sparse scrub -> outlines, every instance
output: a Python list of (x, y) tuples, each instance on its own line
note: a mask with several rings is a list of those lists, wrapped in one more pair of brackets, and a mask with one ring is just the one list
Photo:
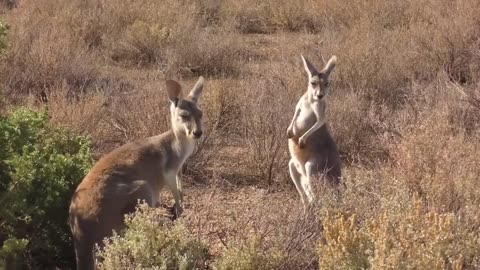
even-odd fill
[(289, 99), (282, 97), (281, 92), (288, 92), (286, 85), (282, 85), (281, 78), (270, 72), (265, 78), (259, 78), (253, 81), (255, 84), (247, 83), (243, 84), (244, 91), (241, 95), (242, 101), (242, 125), (244, 128), (243, 136), (245, 143), (249, 149), (249, 163), (252, 167), (253, 171), (258, 172), (260, 178), (268, 185), (272, 185), (278, 178), (283, 176), (280, 168), (285, 168), (288, 161), (285, 145), (286, 129), (289, 120), (285, 110), (289, 104)]
[[(105, 56), (118, 63), (136, 67), (155, 67), (172, 74), (180, 74), (184, 76), (212, 75), (231, 76), (237, 73), (236, 55), (240, 52), (240, 48), (236, 48), (237, 41), (235, 37), (227, 34), (212, 34), (207, 30), (198, 27), (199, 18), (195, 12), (195, 4), (186, 9), (176, 1), (171, 1), (162, 6), (155, 2), (146, 0), (133, 8), (120, 1), (107, 1), (104, 6), (73, 1), (69, 4), (65, 1), (31, 1), (25, 0), (19, 8), (13, 10), (7, 21), (13, 26), (9, 35), (9, 49), (3, 62), (1, 73), (7, 95), (16, 95), (35, 94), (44, 96), (65, 84), (76, 94), (80, 94), (101, 88), (104, 79), (100, 67)], [(46, 30), (41, 30), (40, 25)]]
[(265, 250), (262, 246), (262, 242), (259, 236), (252, 236), (244, 243), (238, 243), (236, 244), (232, 243), (234, 246), (227, 250), (218, 261), (213, 264), (213, 269), (220, 270), (250, 270), (261, 269), (270, 270), (279, 269), (280, 266), (286, 258), (284, 253), (282, 251), (273, 249), (269, 250)]
[[(70, 96), (71, 91), (68, 86), (64, 85), (60, 88), (55, 88), (47, 95), (48, 103), (48, 108), (50, 115), (50, 122), (57, 125), (62, 125), (72, 130), (81, 135), (88, 136), (92, 141), (92, 152), (96, 158), (123, 141), (123, 137), (114, 131), (109, 122), (109, 108), (114, 104), (110, 104), (112, 98), (101, 92), (83, 94), (77, 97), (82, 100), (73, 100)], [(35, 100), (30, 100), (29, 104), (34, 104)], [(117, 91), (115, 87), (111, 87), (114, 91), (113, 92)]]
[(386, 211), (376, 217), (365, 220), (357, 221), (354, 214), (347, 218), (340, 216), (332, 217), (327, 216), (324, 222), (325, 233), (323, 242), (319, 246), (320, 269), (422, 269), (426, 268), (443, 269), (473, 269), (477, 267), (480, 259), (478, 255), (480, 236), (477, 231), (468, 230), (461, 224), (461, 220), (455, 218), (454, 214), (440, 214), (429, 211), (423, 211), (420, 203), (412, 203), (408, 208), (394, 212)]
[(190, 235), (182, 225), (170, 223), (165, 216), (165, 212), (149, 207), (145, 204), (140, 204), (135, 213), (128, 215), (125, 220), (127, 228), (122, 236), (116, 235), (105, 240), (105, 247), (97, 256), (100, 260), (99, 269), (162, 269), (204, 269), (208, 256), (207, 250), (205, 246)]
[(180, 33), (175, 42), (172, 42), (172, 47), (170, 51), (169, 58), (172, 62), (168, 62), (168, 71), (186, 76), (197, 76), (201, 74), (209, 76), (222, 77), (230, 77), (238, 75), (237, 55), (243, 54), (241, 48), (237, 45), (239, 41), (238, 37), (227, 34), (218, 34), (214, 35), (205, 31), (200, 31), (196, 33), (190, 33), (184, 32)]
[(319, 4), (314, 1), (305, 0), (294, 2), (288, 0), (272, 1), (264, 1), (260, 3), (256, 1), (249, 0), (240, 2), (227, 0), (223, 2), (222, 11), (225, 18), (225, 25), (232, 26), (241, 33), (247, 34), (258, 33), (271, 33), (279, 31), (304, 32), (320, 32), (323, 22), (318, 13), (319, 9)]
[[(446, 125), (447, 118), (438, 113), (433, 116), (423, 116), (427, 118), (408, 133), (404, 134), (405, 139), (390, 151), (393, 155), (394, 165), (392, 176), (395, 175), (397, 179), (403, 180), (406, 186), (421, 197), (428, 204), (430, 208), (440, 212), (456, 212), (466, 208), (470, 208), (471, 203), (475, 204), (480, 197), (477, 192), (472, 190), (470, 185), (476, 181), (480, 172), (477, 165), (480, 161), (478, 152), (478, 138), (470, 138), (463, 134), (453, 135), (450, 127)], [(474, 207), (471, 211), (477, 212)]]
[(374, 163), (383, 162), (388, 156), (388, 151), (385, 144), (386, 138), (379, 135), (398, 136), (395, 131), (390, 122), (392, 119), (392, 110), (385, 106), (376, 106), (369, 101), (361, 91), (342, 93), (342, 89), (336, 89), (333, 85), (331, 104), (328, 109), (327, 115), (330, 120), (329, 124), (332, 128), (335, 137), (338, 144), (339, 150), (345, 163), (352, 163), (365, 166), (375, 166)]
[(368, 256), (371, 249), (368, 237), (364, 232), (356, 227), (357, 226), (355, 217), (354, 215), (348, 218), (342, 217), (333, 218), (327, 216), (324, 222), (324, 243), (320, 244), (318, 251), (320, 259), (319, 258), (320, 269), (368, 269), (369, 267)]
[[(446, 71), (451, 79), (463, 84), (476, 83), (478, 77), (477, 62), (478, 27), (472, 27), (480, 22), (471, 15), (480, 9), (478, 2), (468, 1), (455, 1), (445, 5), (439, 5), (433, 1), (405, 1), (401, 2), (383, 1), (359, 1), (352, 3), (345, 3), (348, 7), (342, 7), (334, 1), (327, 1), (325, 7), (329, 10), (327, 18), (335, 21), (343, 18), (348, 28), (335, 31), (336, 27), (327, 28), (325, 32), (325, 46), (329, 51), (335, 50), (338, 55), (343, 55), (343, 68), (338, 70), (338, 75), (340, 86), (354, 89), (366, 89), (369, 99), (382, 103), (386, 102), (392, 107), (401, 104), (407, 98), (412, 81), (430, 81), (435, 79), (439, 73)], [(454, 24), (447, 22), (459, 17)], [(448, 20), (443, 14), (447, 13), (451, 16)], [(385, 16), (376, 16), (381, 13)]]
[(211, 179), (213, 175), (218, 173), (222, 170), (217, 167), (219, 159), (218, 157), (219, 153), (225, 145), (233, 145), (238, 135), (235, 124), (238, 116), (240, 113), (235, 100), (234, 91), (229, 88), (235, 86), (226, 84), (224, 80), (211, 80), (207, 86), (208, 88), (202, 101), (202, 105), (204, 112), (204, 127), (207, 131), (205, 135), (198, 144), (195, 152), (186, 163), (184, 167), (185, 176), (194, 183), (212, 183)]
[(164, 62), (166, 58), (163, 54), (162, 48), (166, 42), (169, 35), (169, 30), (159, 25), (150, 25), (140, 20), (136, 20), (134, 23), (126, 28), (124, 40), (116, 41), (116, 47), (112, 53), (112, 59), (116, 61), (124, 61), (139, 65), (140, 66)]
[[(8, 21), (11, 25), (8, 38), (8, 50), (1, 66), (1, 76), (6, 93), (13, 96), (31, 94), (44, 96), (52, 87), (59, 86), (65, 83), (71, 86), (76, 93), (84, 92), (100, 76), (94, 60), (95, 54), (88, 51), (87, 47), (80, 43), (77, 36), (70, 32), (62, 19), (66, 19), (67, 14), (59, 17), (52, 14), (65, 12), (64, 5), (48, 4), (46, 0), (41, 3), (25, 1), (22, 6), (28, 5), (29, 9), (23, 8), (14, 9)], [(49, 12), (52, 16), (46, 16)]]
[[(476, 0), (364, 1), (223, 0), (105, 1), (22, 0), (1, 2), (2, 20), (0, 27), (0, 113), (4, 115), (19, 104), (38, 109), (38, 95), (47, 99), (49, 117), (42, 116), (43, 126), (60, 125), (92, 138), (94, 155), (98, 158), (120, 144), (161, 133), (170, 126), (164, 86), (165, 79), (180, 80), (190, 87), (198, 75), (206, 76), (206, 95), (201, 101), (205, 122), (205, 138), (199, 141), (198, 149), (185, 164), (184, 173), (187, 183), (185, 217), (179, 220), (182, 225), (161, 224), (158, 210), (142, 210), (133, 217), (126, 235), (114, 237), (102, 255), (105, 270), (138, 261), (145, 267), (166, 263), (175, 267), (199, 262), (202, 267), (232, 268), (323, 269), (395, 269), (402, 268), (479, 269), (480, 193), (478, 187), (480, 171), (480, 18), (480, 2)], [(330, 55), (337, 54), (338, 62), (332, 77), (327, 114), (328, 124), (342, 157), (344, 182), (337, 192), (319, 188), (316, 204), (304, 215), (289, 175), (286, 131), (296, 102), (308, 84), (299, 58), (301, 52), (320, 66)], [(0, 256), (13, 265), (26, 258), (27, 268), (42, 265), (62, 266), (74, 262), (68, 234), (58, 227), (66, 224), (63, 214), (51, 219), (54, 225), (34, 214), (29, 224), (44, 224), (35, 241), (25, 237), (26, 220), (19, 231), (5, 217), (0, 217)], [(23, 163), (19, 178), (47, 183), (63, 178), (46, 179), (44, 173), (54, 169), (46, 159), (68, 148), (47, 141)], [(15, 193), (18, 198), (36, 198), (37, 191), (30, 190), (25, 193)], [(53, 198), (37, 195), (36, 203), (42, 207)], [(0, 151), (0, 166), (6, 166), (7, 152)], [(178, 249), (192, 255), (192, 260), (179, 256)], [(0, 172), (2, 180), (12, 177), (3, 168)], [(57, 235), (43, 234), (47, 229), (63, 232)], [(4, 140), (0, 145), (17, 144), (15, 140)], [(202, 249), (207, 248), (214, 258), (207, 258)], [(166, 249), (151, 248), (157, 245), (172, 245)], [(38, 123), (25, 115), (31, 126)], [(24, 127), (17, 121), (12, 130)], [(41, 251), (30, 256), (33, 247)], [(147, 227), (155, 236), (144, 234)], [(83, 172), (75, 171), (79, 181)], [(192, 235), (206, 244), (193, 241)], [(12, 1), (16, 7), (5, 8)]]
[[(126, 95), (122, 95), (112, 100), (106, 109), (108, 117), (105, 117), (110, 130), (114, 132), (112, 137), (118, 138), (122, 144), (126, 142), (141, 138), (153, 136), (161, 133), (168, 129), (170, 119), (168, 112), (169, 105), (166, 99), (166, 91), (158, 89), (152, 89)], [(125, 110), (115, 110), (120, 107)], [(139, 111), (138, 108), (144, 108)]]
[[(119, 1), (112, 1), (108, 7), (110, 11), (107, 16), (117, 20), (122, 19), (116, 24), (110, 25), (111, 29), (104, 39), (104, 52), (115, 61), (142, 67), (154, 66), (163, 70), (168, 74), (177, 74), (196, 77), (200, 75), (227, 76), (234, 75), (237, 71), (235, 55), (239, 53), (240, 49), (237, 45), (236, 37), (228, 34), (224, 31), (218, 31), (214, 34), (208, 29), (199, 27), (205, 19), (199, 11), (202, 5), (194, 1), (188, 1), (184, 5), (176, 1), (167, 1), (161, 5), (154, 1), (146, 0), (132, 9)], [(125, 9), (130, 11), (126, 14), (122, 14)]]

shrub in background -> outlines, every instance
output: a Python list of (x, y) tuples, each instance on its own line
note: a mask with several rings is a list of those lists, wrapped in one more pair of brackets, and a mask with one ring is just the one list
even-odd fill
[(166, 220), (165, 213), (157, 208), (150, 208), (145, 203), (138, 206), (136, 213), (131, 214), (126, 217), (126, 224), (127, 228), (123, 236), (117, 235), (105, 240), (105, 248), (98, 253), (99, 265), (99, 269), (180, 269), (184, 270), (191, 269), (205, 269), (208, 256), (207, 248), (203, 244), (192, 237), (182, 225), (163, 222)]
[[(66, 21), (72, 18), (71, 12), (64, 16), (49, 16), (44, 14), (67, 14), (66, 10), (67, 2), (55, 1), (51, 2), (45, 1), (22, 2), (22, 7), (11, 11), (12, 17), (6, 17), (11, 27), (8, 34), (8, 49), (3, 60), (0, 64), (0, 75), (5, 92), (7, 96), (14, 96), (24, 94), (32, 94), (43, 96), (52, 88), (64, 84), (72, 86), (77, 94), (84, 92), (99, 79), (100, 74), (95, 63), (96, 56), (79, 39), (78, 35), (67, 27)], [(43, 29), (51, 29), (47, 31)]]
[(70, 131), (48, 125), (48, 115), (46, 111), (35, 111), (21, 108), (4, 117), (0, 118), (0, 203), (2, 207), (0, 211), (0, 244), (3, 248), (0, 253), (0, 261), (10, 258), (14, 255), (20, 256), (23, 266), (33, 268), (58, 266), (73, 263), (73, 248), (71, 244), (70, 233), (67, 223), (69, 201), (76, 185), (84, 176), (92, 164), (89, 140), (83, 137), (74, 135)]
[[(371, 236), (369, 226), (383, 214), (390, 225), (415, 212), (409, 206), (414, 198), (421, 200), (424, 207), (419, 218), (428, 224), (427, 212), (436, 215), (455, 215), (451, 245), (464, 252), (463, 260), (451, 254), (445, 268), (461, 266), (468, 269), (478, 268), (478, 257), (473, 256), (475, 249), (457, 240), (480, 229), (478, 180), (480, 139), (478, 116), (479, 34), (480, 2), (476, 0), (454, 0), (438, 5), (438, 0), (406, 1), (317, 1), (301, 0), (301, 6), (287, 0), (258, 3), (252, 0), (207, 0), (165, 1), (143, 0), (135, 2), (117, 0), (95, 1), (70, 1), (22, 0), (18, 8), (3, 14), (11, 26), (8, 52), (0, 68), (5, 96), (48, 89), (47, 94), (63, 89), (73, 92), (88, 91), (93, 99), (82, 97), (74, 102), (66, 98), (49, 99), (50, 110), (58, 122), (92, 135), (96, 140), (99, 155), (124, 142), (162, 131), (167, 127), (168, 115), (164, 93), (144, 94), (144, 89), (161, 90), (165, 76), (196, 78), (199, 74), (216, 77), (215, 87), (226, 95), (211, 90), (212, 77), (203, 102), (207, 121), (216, 123), (206, 124), (207, 138), (200, 142), (199, 152), (188, 160), (186, 175), (217, 180), (221, 184), (233, 176), (242, 183), (260, 179), (266, 183), (292, 183), (285, 168), (288, 155), (285, 131), (298, 98), (305, 91), (306, 81), (298, 54), (303, 53), (318, 65), (332, 54), (339, 56), (339, 64), (335, 71), (328, 112), (329, 124), (340, 149), (344, 163), (345, 188), (338, 197), (325, 190), (318, 198), (322, 212), (355, 214), (355, 222), (333, 219), (346, 234), (366, 242), (363, 246), (352, 241), (344, 244), (358, 247), (358, 253), (352, 254), (350, 249), (342, 251), (332, 240), (333, 258), (347, 258), (331, 266), (340, 268), (346, 264), (383, 268), (394, 267), (399, 255), (408, 266), (420, 268), (423, 264), (411, 264), (415, 254), (402, 255), (388, 246), (385, 256), (374, 255), (383, 239), (400, 239), (397, 230), (375, 229), (388, 232), (388, 238)], [(268, 219), (260, 218), (260, 204), (250, 204), (255, 211), (245, 211), (246, 200), (241, 200), (234, 194), (223, 200), (228, 207), (203, 205), (204, 193), (190, 202), (199, 202), (194, 218), (215, 210), (218, 220), (226, 220), (233, 224), (229, 235), (247, 237), (251, 229), (271, 220), (272, 232), (267, 238), (275, 238), (288, 226), (293, 235), (316, 237), (322, 232), (320, 225), (301, 233), (288, 223), (278, 209), (290, 210), (283, 201), (271, 202), (274, 193), (254, 193), (268, 200)], [(311, 246), (298, 243), (288, 255), (289, 265), (313, 259)], [(402, 241), (412, 249), (429, 255), (441, 244), (428, 240), (428, 247), (417, 246), (422, 239), (408, 234)], [(10, 255), (23, 251), (24, 238), (11, 238), (1, 243)], [(224, 232), (227, 222), (211, 223), (199, 237), (218, 238), (212, 231)], [(421, 224), (416, 234), (428, 233), (430, 229)], [(328, 255), (320, 258), (322, 265), (328, 266)], [(276, 35), (245, 35), (241, 33), (272, 33)], [(129, 83), (128, 92), (116, 81)], [(455, 96), (462, 91), (469, 103)], [(300, 269), (317, 269), (313, 263)], [(240, 201), (237, 212), (231, 206)], [(251, 226), (243, 226), (245, 220), (251, 220)], [(451, 92), (443, 102), (444, 92)]]
[(287, 168), (289, 158), (287, 147), (286, 130), (291, 120), (290, 112), (292, 112), (298, 97), (293, 100), (292, 96), (298, 96), (303, 90), (298, 81), (305, 78), (303, 73), (299, 76), (286, 78), (282, 76), (283, 72), (297, 72), (301, 68), (290, 63), (282, 66), (278, 65), (272, 65), (268, 71), (259, 70), (253, 69), (252, 71), (257, 73), (254, 80), (245, 80), (241, 82), (241, 88), (237, 92), (241, 114), (239, 126), (242, 127), (242, 139), (249, 151), (245, 158), (250, 168), (263, 183), (269, 186), (276, 182), (281, 182), (289, 177), (287, 173), (283, 168)]

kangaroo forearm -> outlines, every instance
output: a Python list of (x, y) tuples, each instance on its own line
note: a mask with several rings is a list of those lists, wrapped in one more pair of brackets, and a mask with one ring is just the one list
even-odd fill
[(318, 122), (316, 123), (302, 136), (303, 140), (307, 140), (312, 134), (325, 124), (325, 122)]
[(289, 126), (289, 128), (293, 128), (294, 125), (297, 119), (300, 112), (300, 109), (297, 108), (294, 113), (294, 115), (291, 122)]

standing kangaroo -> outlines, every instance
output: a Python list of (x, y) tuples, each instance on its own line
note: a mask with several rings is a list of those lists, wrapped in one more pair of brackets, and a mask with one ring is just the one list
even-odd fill
[(289, 164), (289, 169), (291, 177), (301, 198), (302, 203), (305, 207), (305, 196), (310, 204), (315, 198), (312, 186), (312, 181), (315, 177), (319, 177), (329, 183), (337, 186), (341, 178), (340, 159), (336, 144), (329, 132), (326, 123), (326, 97), (328, 93), (328, 77), (333, 70), (336, 64), (336, 56), (332, 56), (322, 71), (318, 71), (311, 62), (301, 55), (305, 70), (308, 75), (308, 86), (306, 91), (297, 103), (292, 121), (287, 130), (287, 135), (289, 139), (289, 150), (291, 157)]
[(165, 185), (172, 191), (175, 201), (174, 210), (177, 217), (183, 212), (182, 205), (183, 197), (181, 183), (181, 168), (186, 159), (193, 153), (195, 146), (195, 140), (202, 136), (202, 113), (198, 106), (198, 101), (203, 89), (204, 80), (201, 76), (186, 98), (181, 98), (181, 87), (178, 82), (171, 80), (166, 80), (166, 90), (170, 101), (171, 129), (164, 133), (153, 137), (128, 143), (112, 151), (98, 161), (79, 185), (74, 193), (70, 206), (70, 225), (73, 236), (78, 270), (95, 269), (94, 246), (97, 242), (100, 246), (104, 238), (112, 235), (113, 230), (119, 231), (124, 228), (124, 215), (133, 212), (139, 200), (145, 200), (148, 205), (152, 207), (159, 205), (159, 192)]

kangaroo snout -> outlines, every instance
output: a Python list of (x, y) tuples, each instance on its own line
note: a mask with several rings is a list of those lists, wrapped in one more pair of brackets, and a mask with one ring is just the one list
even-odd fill
[(193, 133), (194, 137), (198, 139), (199, 138), (202, 136), (203, 132), (200, 130), (194, 130)]

